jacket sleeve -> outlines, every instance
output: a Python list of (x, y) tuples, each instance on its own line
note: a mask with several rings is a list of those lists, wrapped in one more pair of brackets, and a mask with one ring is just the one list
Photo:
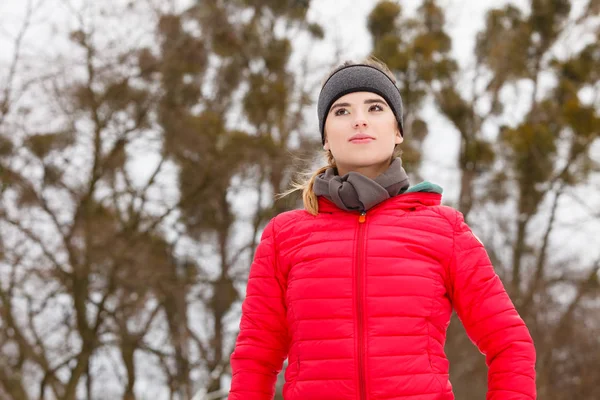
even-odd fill
[(450, 263), (450, 275), (452, 283), (452, 299), (453, 305), (469, 337), (486, 357), (486, 363), (488, 367), (488, 385), (487, 400), (525, 400), (536, 399), (535, 370), (535, 349), (528, 329), (516, 310), (501, 281), (495, 272), (483, 244), (474, 235), (463, 219), (462, 214), (458, 213), (454, 229), (454, 248)]
[(278, 271), (273, 219), (264, 230), (253, 261), (250, 270), (245, 299), (242, 305), (242, 314), (239, 333), (234, 350), (231, 357), (232, 379), (228, 400), (270, 400), (274, 398), (276, 378), (281, 370), (288, 351), (288, 333), (286, 319), (286, 310), (284, 298), (285, 288), (283, 281)]

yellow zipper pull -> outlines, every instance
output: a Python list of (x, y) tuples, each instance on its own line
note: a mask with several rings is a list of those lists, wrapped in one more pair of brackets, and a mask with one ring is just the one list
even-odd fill
[(366, 219), (366, 212), (362, 211), (359, 217), (359, 223), (364, 223)]

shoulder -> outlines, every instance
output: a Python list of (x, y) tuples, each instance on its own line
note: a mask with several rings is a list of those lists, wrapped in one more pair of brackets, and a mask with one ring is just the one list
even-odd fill
[(457, 226), (464, 222), (464, 218), (462, 213), (456, 209), (452, 207), (443, 205), (438, 205), (429, 207), (430, 210), (440, 216), (442, 220), (446, 223), (449, 229), (453, 231), (457, 228)]
[(448, 206), (437, 206), (437, 211), (447, 219), (451, 227), (456, 243), (463, 244), (465, 243), (469, 246), (484, 246), (483, 242), (473, 231), (464, 219), (464, 215), (460, 211)]
[(283, 235), (284, 238), (294, 234), (293, 233), (297, 227), (316, 218), (302, 209), (295, 209), (278, 214), (272, 218), (266, 226), (265, 231), (271, 231), (268, 234), (274, 235), (277, 240), (280, 240)]
[(280, 213), (272, 218), (270, 222), (273, 226), (273, 229), (277, 232), (279, 232), (285, 228), (298, 223), (302, 221), (306, 221), (312, 217), (309, 213), (302, 209), (296, 209)]
[(477, 237), (465, 220), (462, 212), (450, 206), (439, 205), (434, 207), (431, 207), (432, 211), (438, 214), (446, 221), (448, 233), (461, 241), (464, 239), (472, 239), (477, 240), (478, 244), (483, 245), (482, 240)]

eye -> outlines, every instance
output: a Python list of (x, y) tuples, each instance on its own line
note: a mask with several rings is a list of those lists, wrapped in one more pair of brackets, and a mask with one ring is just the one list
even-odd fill
[(383, 111), (383, 106), (379, 104), (373, 104), (369, 109), (369, 111)]
[(349, 114), (348, 110), (344, 108), (339, 108), (335, 111), (334, 115), (338, 116), (343, 115)]

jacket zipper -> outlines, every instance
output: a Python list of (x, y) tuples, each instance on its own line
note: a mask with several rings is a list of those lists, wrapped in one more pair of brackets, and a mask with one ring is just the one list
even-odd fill
[(364, 237), (366, 216), (366, 212), (362, 211), (359, 217), (358, 236), (356, 282), (356, 302), (358, 321), (358, 362), (359, 384), (359, 400), (367, 400), (365, 378), (364, 354), (365, 350), (364, 339), (364, 325), (363, 284), (363, 259)]

